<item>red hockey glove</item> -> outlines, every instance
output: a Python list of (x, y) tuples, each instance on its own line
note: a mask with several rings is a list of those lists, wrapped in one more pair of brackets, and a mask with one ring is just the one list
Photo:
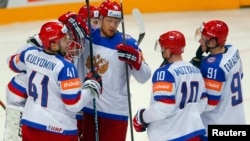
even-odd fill
[(92, 73), (93, 72), (89, 72), (86, 76), (84, 80), (84, 84), (83, 85), (84, 88), (90, 88), (93, 94), (95, 94), (95, 96), (96, 96), (100, 97), (99, 96), (102, 92), (102, 79), (100, 75), (96, 72)]
[(88, 36), (90, 32), (89, 33), (89, 29), (86, 23), (81, 17), (82, 16), (80, 16), (73, 12), (68, 12), (64, 14), (59, 17), (58, 20), (66, 25), (69, 29), (73, 35), (73, 40), (81, 44), (82, 45), (81, 43), (85, 37), (86, 36)]
[(133, 119), (133, 123), (134, 129), (138, 132), (142, 132), (146, 131), (146, 129), (148, 125), (148, 124), (144, 122), (143, 117), (143, 112), (146, 110), (144, 109), (139, 109)]
[(116, 47), (118, 51), (118, 57), (121, 61), (125, 61), (126, 62), (130, 65), (132, 66), (137, 70), (139, 70), (141, 66), (142, 61), (142, 57), (141, 53), (137, 50), (130, 46), (124, 45), (125, 44), (120, 44)]

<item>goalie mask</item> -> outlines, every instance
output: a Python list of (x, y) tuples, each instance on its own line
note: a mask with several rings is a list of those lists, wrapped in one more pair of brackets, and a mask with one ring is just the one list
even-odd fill
[(61, 22), (65, 23), (69, 31), (69, 34), (73, 41), (70, 45), (69, 47), (69, 51), (66, 55), (65, 57), (69, 60), (72, 61), (72, 60), (77, 58), (80, 56), (84, 49), (85, 39), (85, 35), (86, 37), (89, 33), (89, 30), (86, 24), (82, 19), (80, 16), (73, 12), (67, 12), (58, 18)]

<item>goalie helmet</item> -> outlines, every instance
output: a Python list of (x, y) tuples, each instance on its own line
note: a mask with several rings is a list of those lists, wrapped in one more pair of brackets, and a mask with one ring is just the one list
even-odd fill
[[(88, 18), (88, 10), (87, 5), (82, 6), (79, 10), (78, 13), (79, 17), (80, 16), (85, 20), (89, 19)], [(90, 5), (89, 7), (90, 13), (90, 18), (98, 18), (99, 16), (99, 11), (98, 7)]]
[(170, 49), (171, 53), (174, 54), (180, 54), (184, 52), (184, 48), (186, 44), (184, 35), (181, 32), (173, 30), (174, 31), (169, 31), (161, 35), (160, 36), (158, 40), (156, 41), (155, 50), (161, 49), (159, 50), (166, 49)]
[(106, 16), (118, 18), (121, 18), (121, 7), (119, 3), (115, 1), (105, 0), (99, 7), (100, 15), (105, 17)]
[(208, 22), (204, 22), (200, 29), (201, 33), (202, 34), (210, 39), (213, 38), (215, 38), (216, 39), (219, 46), (224, 46), (225, 43), (228, 35), (228, 28), (227, 24), (222, 21), (218, 20), (212, 20)]
[(63, 37), (67, 34), (68, 30), (66, 26), (62, 23), (58, 22), (48, 22), (46, 23), (42, 26), (40, 30), (39, 37), (42, 43), (44, 49), (49, 49), (50, 47), (50, 43), (53, 42), (57, 42)]

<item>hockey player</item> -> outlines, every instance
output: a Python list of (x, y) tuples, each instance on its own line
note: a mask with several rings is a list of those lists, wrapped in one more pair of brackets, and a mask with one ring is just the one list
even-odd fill
[[(95, 29), (99, 27), (98, 19), (99, 15), (99, 8), (97, 6), (91, 5), (89, 6), (90, 14), (90, 23), (92, 27), (93, 28)], [(87, 5), (82, 6), (79, 10), (78, 13), (78, 14), (87, 24), (88, 22), (88, 9)]]
[[(27, 97), (27, 95), (25, 87), (26, 80), (25, 77), (25, 73), (19, 73), (18, 75), (14, 76), (10, 82), (8, 83), (6, 91), (7, 92), (6, 95), (7, 104), (10, 105), (20, 106), (23, 107), (25, 103), (25, 101)], [(39, 48), (42, 48), (42, 44), (39, 38), (38, 34), (36, 34), (32, 36), (27, 40), (27, 44), (25, 45), (16, 52), (16, 54), (17, 54), (26, 49), (32, 46), (35, 46)], [(12, 55), (9, 59), (8, 57), (7, 63), (8, 62), (10, 58), (11, 60)]]
[[(13, 77), (11, 81), (8, 84), (6, 90), (7, 109), (6, 112), (6, 122), (4, 136), (4, 141), (7, 140), (5, 141), (12, 139), (16, 141), (21, 140), (20, 126), (19, 123), (22, 111), (23, 108), (27, 97), (27, 93), (25, 87), (27, 81), (25, 77), (25, 73), (18, 73), (17, 75)], [(68, 49), (68, 51), (64, 57), (72, 63), (77, 60), (77, 59), (81, 54), (84, 48), (84, 36), (81, 36), (87, 32), (88, 32), (87, 26), (86, 24), (81, 26), (81, 30), (76, 30), (68, 27), (70, 36), (71, 36), (74, 41), (72, 41)], [(36, 34), (28, 38), (26, 45), (19, 49), (16, 53), (19, 53), (29, 47), (37, 46), (36, 47), (42, 48), (42, 43), (37, 34)]]
[(200, 139), (199, 135), (205, 134), (205, 128), (202, 122), (200, 115), (203, 111), (207, 101), (205, 94), (204, 82), (199, 69), (188, 62), (182, 60), (182, 54), (186, 45), (184, 36), (181, 32), (174, 30), (165, 33), (160, 36), (156, 43), (155, 50), (161, 51), (162, 57), (166, 60), (165, 64), (160, 67), (153, 73), (152, 82), (152, 91), (150, 107), (146, 109), (139, 109), (133, 119), (133, 123), (134, 129), (138, 132), (142, 132), (147, 130), (147, 133), (150, 141), (198, 141)]
[[(72, 35), (79, 43), (83, 44), (84, 47), (88, 47), (88, 45), (84, 45), (85, 41), (85, 37), (87, 37), (89, 33), (89, 29), (87, 25), (88, 24), (87, 20), (88, 20), (87, 6), (84, 6), (80, 9), (78, 14), (73, 12), (68, 12), (62, 15), (58, 18), (58, 20), (66, 24), (67, 27), (72, 31), (74, 31)], [(97, 28), (97, 26), (100, 26), (96, 24), (99, 24), (93, 21), (96, 21), (99, 14), (98, 8), (94, 6), (90, 6), (91, 18), (91, 28), (92, 26), (93, 30)], [(82, 135), (82, 121), (83, 117), (82, 112), (81, 110), (77, 115), (77, 123), (79, 135), (80, 138)], [(77, 59), (72, 60), (74, 63), (76, 65), (78, 61), (78, 56)], [(82, 74), (82, 71), (81, 72)]]
[[(121, 8), (120, 4), (114, 1), (105, 0), (99, 7), (100, 16), (98, 17), (100, 27), (93, 31), (92, 34), (93, 59), (94, 69), (102, 76), (103, 84), (103, 95), (98, 99), (96, 99), (96, 105), (98, 120), (99, 141), (125, 141), (127, 132), (129, 113), (128, 93), (126, 81), (132, 76), (140, 83), (144, 83), (151, 78), (151, 70), (143, 58), (142, 52), (134, 38), (128, 35), (124, 37), (122, 33), (117, 30), (121, 20)], [(81, 141), (95, 141), (95, 123), (93, 101), (91, 101), (83, 110), (84, 114), (83, 123), (83, 134)], [(87, 46), (78, 62), (78, 69), (82, 76), (85, 76), (85, 72), (88, 72), (91, 68), (90, 50)], [(126, 63), (128, 63), (130, 67), (128, 69), (128, 77), (126, 77)], [(125, 37), (126, 45), (122, 44)], [(86, 42), (89, 43), (88, 37)], [(86, 70), (82, 69), (86, 68)]]
[(25, 72), (27, 82), (25, 87), (27, 91), (27, 96), (21, 122), (22, 124), (22, 141), (31, 140), (53, 140), (74, 141), (78, 141), (77, 132), (75, 114), (82, 109), (85, 104), (94, 97), (99, 95), (102, 85), (100, 76), (96, 74), (94, 75), (89, 74), (85, 79), (82, 90), (81, 83), (76, 69), (72, 63), (64, 58), (64, 55), (68, 52), (68, 48), (71, 43), (71, 39), (69, 37), (68, 30), (65, 25), (59, 22), (47, 22), (42, 26), (39, 35), (44, 49), (40, 49), (36, 47), (30, 47), (18, 54), (13, 55), (10, 60), (9, 65), (12, 70), (16, 72)]
[[(24, 106), (27, 98), (27, 94), (25, 86), (27, 80), (25, 76), (25, 75), (24, 71), (23, 73), (19, 73), (12, 78), (7, 85), (6, 90), (6, 100), (7, 104), (6, 109), (5, 131), (4, 132), (4, 141), (8, 141), (10, 140), (17, 141), (21, 141), (21, 128), (20, 121), (23, 109)], [(38, 34), (36, 34), (32, 36), (27, 40), (27, 44), (21, 48), (15, 53), (17, 54), (26, 49), (30, 47), (35, 46), (39, 48), (42, 48), (41, 42), (39, 38)], [(12, 58), (10, 56), (7, 60), (8, 63), (10, 61), (8, 60)]]
[[(78, 42), (78, 45), (73, 46), (76, 47), (80, 45), (80, 47), (84, 47), (85, 41), (85, 36), (89, 34), (89, 30), (87, 24), (81, 20), (83, 19), (75, 13), (70, 11), (63, 14), (59, 17), (58, 16), (58, 21), (59, 21), (65, 24), (69, 30), (70, 35), (75, 42), (76, 40), (76, 45)], [(71, 52), (69, 55), (73, 53), (77, 53), (77, 57), (73, 57), (69, 56), (74, 60), (70, 60), (72, 61), (76, 64), (77, 64), (77, 60), (79, 56), (80, 56), (82, 52), (79, 53), (75, 52)]]
[[(202, 24), (200, 28), (196, 31), (196, 35), (199, 39), (200, 47), (202, 51), (199, 53), (207, 52), (210, 54), (201, 60), (200, 67), (201, 72), (205, 81), (208, 100), (208, 105), (205, 112), (201, 115), (204, 123), (207, 129), (209, 124), (246, 124), (244, 107), (243, 104), (243, 97), (242, 84), (243, 72), (242, 63), (238, 49), (232, 45), (226, 44), (229, 29), (226, 23), (220, 20), (211, 20)], [(207, 140), (207, 137), (204, 138)]]

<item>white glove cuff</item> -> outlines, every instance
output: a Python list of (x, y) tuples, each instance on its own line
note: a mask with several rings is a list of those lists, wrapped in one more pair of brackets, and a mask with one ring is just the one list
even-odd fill
[(90, 88), (92, 93), (96, 96), (99, 97), (99, 95), (101, 92), (101, 87), (99, 83), (97, 81), (89, 79), (90, 80), (86, 80), (83, 85), (84, 88)]

